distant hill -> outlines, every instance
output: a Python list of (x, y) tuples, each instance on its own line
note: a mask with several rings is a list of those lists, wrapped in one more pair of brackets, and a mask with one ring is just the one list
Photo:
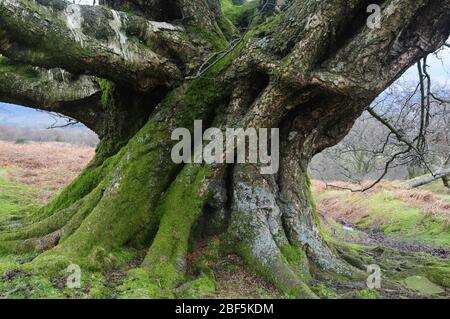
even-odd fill
[(81, 124), (71, 125), (67, 127), (47, 129), (50, 127), (61, 126), (68, 123), (67, 121), (50, 113), (40, 111), (25, 107), (3, 103), (0, 103), (0, 140), (21, 142), (32, 141), (45, 142), (52, 141), (65, 142), (73, 144), (80, 144), (94, 146), (98, 143), (98, 138), (96, 134)]

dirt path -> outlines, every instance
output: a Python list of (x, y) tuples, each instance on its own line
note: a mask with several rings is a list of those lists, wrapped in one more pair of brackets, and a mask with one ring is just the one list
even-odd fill
[(426, 245), (425, 244), (411, 241), (406, 241), (393, 235), (388, 236), (381, 232), (375, 232), (362, 229), (358, 229), (356, 225), (340, 220), (335, 221), (342, 227), (337, 233), (329, 221), (328, 213), (320, 212), (326, 225), (337, 239), (344, 242), (349, 243), (357, 244), (365, 246), (382, 246), (392, 248), (407, 253), (413, 253), (424, 252), (439, 258), (450, 259), (450, 248), (444, 247), (434, 247)]
[(377, 232), (368, 233), (369, 242), (360, 244), (367, 245), (377, 245), (389, 247), (404, 252), (422, 252), (430, 254), (436, 257), (450, 259), (450, 249), (443, 247), (431, 247), (420, 243), (408, 242), (393, 238), (389, 238), (383, 233)]

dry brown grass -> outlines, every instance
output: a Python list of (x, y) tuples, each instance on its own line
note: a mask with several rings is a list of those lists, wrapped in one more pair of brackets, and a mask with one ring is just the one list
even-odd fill
[(450, 221), (450, 203), (444, 201), (437, 198), (433, 192), (425, 190), (413, 189), (400, 189), (394, 192), (399, 198), (415, 206), (419, 207), (429, 215), (435, 216), (440, 215), (446, 216)]
[[(315, 194), (319, 194), (332, 191), (339, 192), (332, 196), (328, 196), (316, 202), (320, 213), (326, 218), (330, 218), (340, 222), (353, 224), (368, 215), (368, 208), (361, 200), (353, 201), (349, 201), (350, 198), (365, 196), (364, 194), (350, 192), (348, 189), (357, 189), (361, 188), (361, 185), (353, 184), (348, 182), (336, 181), (326, 183), (322, 181), (312, 180), (312, 187)], [(347, 196), (339, 196), (344, 194)]]
[(366, 217), (368, 213), (368, 208), (361, 203), (350, 203), (344, 202), (338, 198), (331, 197), (321, 200), (318, 204), (320, 211), (323, 212), (326, 217), (331, 218), (335, 220), (347, 223), (354, 223), (362, 218)]
[[(360, 184), (353, 183), (349, 182), (339, 181), (333, 181), (326, 183), (322, 181), (316, 180), (312, 180), (312, 185), (313, 189), (317, 192), (323, 192), (328, 190), (332, 190), (353, 191), (357, 192), (360, 190), (366, 189), (373, 185), (374, 181), (368, 180)], [(385, 190), (392, 190), (398, 188), (399, 183), (388, 181), (382, 181), (364, 192), (365, 193), (371, 193), (380, 191)]]
[(337, 196), (326, 197), (318, 202), (319, 210), (326, 216), (341, 221), (349, 223), (354, 223), (369, 214), (369, 207), (364, 203), (369, 199), (372, 194), (381, 193), (391, 196), (400, 200), (410, 206), (419, 208), (426, 214), (430, 216), (444, 216), (449, 224), (450, 222), (450, 203), (440, 199), (432, 191), (417, 189), (406, 189), (401, 187), (401, 183), (396, 182), (384, 181), (378, 184), (367, 192), (357, 192), (353, 193), (345, 189), (351, 189), (356, 190), (371, 184), (367, 182), (363, 185), (359, 185), (346, 182), (330, 182), (327, 184), (321, 181), (312, 180), (312, 185), (315, 193), (317, 194), (329, 191), (338, 191), (341, 196)]
[(17, 144), (10, 142), (0, 141), (0, 168), (8, 168), (8, 178), (18, 183), (30, 185), (43, 189), (43, 200), (47, 200), (49, 197), (72, 181), (88, 163), (94, 155), (95, 151), (93, 147), (54, 142), (46, 142), (44, 143), (32, 142), (24, 144)]

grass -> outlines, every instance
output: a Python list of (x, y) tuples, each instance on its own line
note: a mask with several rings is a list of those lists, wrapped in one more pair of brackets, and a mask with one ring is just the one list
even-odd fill
[(388, 192), (385, 192), (371, 195), (364, 203), (369, 207), (369, 215), (363, 218), (357, 222), (358, 226), (365, 228), (374, 228), (382, 231), (386, 234), (397, 234), (404, 239), (413, 240), (439, 246), (450, 246), (450, 228), (444, 216), (431, 216), (425, 212), (420, 208), (399, 199), (393, 194)]
[[(35, 142), (19, 143), (0, 141), (0, 169), (4, 170), (3, 176), (4, 184), (7, 178), (11, 182), (15, 183), (16, 187), (22, 187), (28, 191), (18, 193), (28, 193), (41, 202), (46, 202), (57, 192), (63, 188), (78, 175), (80, 171), (84, 168), (94, 155), (94, 148), (92, 147), (53, 142), (47, 142), (41, 143)], [(33, 192), (33, 187), (40, 190), (39, 192)], [(26, 189), (26, 185), (31, 187)]]
[(227, 18), (236, 26), (240, 24), (240, 20), (246, 17), (253, 16), (257, 7), (260, 1), (254, 0), (248, 1), (244, 1), (244, 3), (240, 5), (233, 4), (233, 0), (221, 0), (222, 11)]
[(450, 207), (440, 196), (433, 193), (429, 189), (439, 189), (442, 195), (442, 190), (435, 185), (431, 185), (428, 189), (413, 190), (401, 190), (394, 184), (386, 182), (373, 190), (365, 193), (353, 193), (343, 190), (326, 190), (319, 187), (315, 187), (319, 208), (324, 214), (335, 219), (356, 225), (359, 229), (385, 233), (387, 235), (404, 240), (413, 241), (433, 246), (445, 246), (450, 247)]
[(438, 180), (426, 185), (419, 187), (419, 189), (424, 190), (430, 191), (432, 192), (441, 199), (446, 201), (450, 203), (450, 189), (443, 187), (443, 182), (440, 180)]
[(7, 171), (0, 168), (0, 220), (9, 217), (16, 216), (35, 209), (40, 204), (35, 195), (40, 191), (34, 187), (9, 181), (6, 179)]

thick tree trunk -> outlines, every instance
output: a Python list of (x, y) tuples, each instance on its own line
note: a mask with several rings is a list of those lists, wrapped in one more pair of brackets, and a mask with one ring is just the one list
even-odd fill
[[(448, 36), (450, 23), (450, 1), (385, 1), (383, 7), (386, 12), (381, 29), (367, 28), (359, 15), (366, 13), (365, 1), (287, 1), (254, 20), (249, 31), (238, 40), (230, 40), (238, 32), (221, 13), (218, 1), (102, 1), (119, 10), (127, 3), (136, 15), (115, 12), (104, 7), (90, 8), (71, 6), (61, 0), (29, 2), (21, 0), (0, 0), (0, 33), (6, 36), (0, 43), (0, 52), (14, 61), (8, 76), (14, 75), (17, 81), (37, 81), (39, 74), (25, 77), (17, 65), (30, 64), (45, 68), (63, 67), (74, 73), (88, 73), (108, 79), (89, 78), (89, 90), (80, 96), (51, 94), (31, 95), (36, 99), (48, 98), (39, 107), (60, 110), (80, 120), (84, 113), (77, 105), (87, 98), (96, 99), (89, 122), (102, 139), (95, 158), (82, 174), (45, 208), (22, 221), (22, 226), (0, 232), (0, 253), (42, 252), (31, 264), (37, 267), (66, 265), (75, 261), (83, 267), (97, 268), (114, 267), (120, 263), (120, 250), (125, 247), (148, 248), (148, 253), (139, 269), (162, 289), (172, 289), (181, 283), (186, 272), (186, 258), (190, 241), (220, 236), (224, 252), (237, 254), (284, 292), (297, 297), (315, 297), (307, 284), (313, 276), (359, 277), (359, 272), (340, 258), (324, 238), (312, 195), (307, 169), (312, 156), (341, 140), (367, 105), (417, 59), (439, 47)], [(175, 128), (183, 127), (193, 131), (194, 120), (203, 120), (204, 127), (235, 128), (281, 128), (280, 170), (274, 175), (261, 175), (259, 164), (175, 164), (171, 159), (171, 134)], [(37, 49), (35, 40), (19, 41), (21, 37), (40, 30), (56, 32), (60, 41), (72, 51), (68, 54), (51, 45), (51, 38), (39, 35), (46, 54), (30, 54)], [(0, 98), (33, 101), (21, 84), (3, 91), (0, 84)], [(322, 19), (313, 26), (300, 23), (316, 13)], [(89, 27), (98, 28), (105, 20), (105, 33), (89, 31)], [(55, 88), (70, 84), (66, 78), (55, 83)], [(58, 28), (52, 28), (39, 17), (55, 23)], [(34, 16), (28, 23), (18, 21), (28, 16)], [(165, 22), (147, 22), (144, 18)], [(120, 49), (110, 43), (121, 44)]]

